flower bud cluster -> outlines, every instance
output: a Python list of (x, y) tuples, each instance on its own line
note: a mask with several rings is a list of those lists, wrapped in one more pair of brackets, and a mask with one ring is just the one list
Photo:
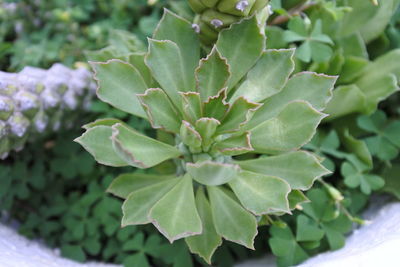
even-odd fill
[(255, 14), (260, 18), (260, 24), (264, 24), (269, 15), (270, 10), (268, 4), (269, 0), (189, 0), (189, 4), (194, 12), (197, 14), (195, 18), (192, 26), (195, 31), (200, 34), (200, 38), (203, 44), (208, 45), (212, 45), (217, 40), (218, 34), (221, 30), (240, 20), (245, 17), (251, 16)]
[(95, 89), (91, 76), (90, 71), (84, 68), (80, 68), (73, 70), (61, 64), (54, 64), (51, 68), (47, 70), (34, 67), (26, 67), (18, 73), (12, 73), (0, 72), (0, 158), (3, 159), (7, 157), (9, 152), (13, 150), (17, 151), (21, 150), (28, 139), (36, 134), (42, 134), (48, 131), (54, 131), (59, 129), (69, 115), (74, 111), (87, 108)]

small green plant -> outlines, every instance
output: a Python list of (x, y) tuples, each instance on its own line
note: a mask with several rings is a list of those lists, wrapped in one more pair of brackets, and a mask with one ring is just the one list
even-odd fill
[(336, 77), (307, 72), (292, 74), (294, 49), (265, 50), (265, 37), (257, 17), (253, 16), (231, 26), (220, 33), (218, 40), (207, 57), (200, 59), (200, 44), (197, 34), (189, 22), (166, 10), (151, 40), (149, 38), (149, 49), (141, 61), (125, 62), (118, 60), (110, 60), (106, 62), (92, 62), (98, 86), (97, 94), (100, 99), (124, 111), (148, 120), (154, 129), (164, 133), (158, 140), (142, 134), (117, 119), (102, 119), (85, 125), (86, 132), (76, 140), (100, 163), (111, 166), (129, 166), (151, 170), (147, 173), (130, 173), (121, 175), (114, 180), (108, 191), (124, 199), (122, 225), (152, 224), (171, 241), (184, 238), (191, 251), (198, 254), (209, 263), (216, 248), (221, 245), (222, 237), (252, 249), (258, 223), (270, 214), (279, 215), (292, 212), (298, 198), (291, 195), (303, 196), (301, 191), (309, 189), (317, 178), (330, 173), (313, 154), (299, 149), (311, 139), (319, 123), (326, 115), (322, 112), (331, 97)]

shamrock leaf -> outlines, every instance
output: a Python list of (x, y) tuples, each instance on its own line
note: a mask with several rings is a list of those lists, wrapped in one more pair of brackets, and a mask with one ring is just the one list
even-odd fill
[(321, 20), (317, 20), (312, 28), (308, 19), (301, 19), (298, 15), (289, 21), (288, 26), (288, 30), (284, 32), (284, 40), (289, 43), (293, 42), (297, 42), (301, 43), (301, 44), (296, 52), (296, 57), (301, 60), (305, 62), (309, 62), (312, 60), (316, 62), (323, 62), (329, 60), (333, 52), (330, 45), (333, 45), (333, 42), (328, 35), (323, 34), (322, 29), (322, 24)]

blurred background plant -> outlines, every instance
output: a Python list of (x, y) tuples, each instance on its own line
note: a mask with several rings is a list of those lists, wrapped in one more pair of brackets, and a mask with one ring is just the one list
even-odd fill
[[(213, 259), (215, 266), (231, 266), (240, 260), (263, 255), (270, 250), (277, 256), (279, 266), (294, 265), (322, 251), (338, 249), (344, 245), (345, 235), (356, 225), (364, 223), (360, 215), (367, 205), (372, 194), (387, 193), (400, 200), (400, 97), (397, 92), (400, 75), (400, 17), (399, 0), (371, 1), (347, 0), (292, 0), (286, 1), (270, 0), (272, 13), (268, 19), (266, 29), (268, 49), (298, 47), (295, 58), (298, 71), (308, 70), (339, 76), (332, 100), (325, 112), (332, 114), (319, 129), (316, 137), (303, 148), (316, 152), (333, 174), (317, 181), (313, 189), (306, 194), (291, 195), (297, 208), (293, 216), (272, 217), (261, 223), (260, 234), (256, 241), (256, 252), (251, 252), (230, 242), (219, 248)], [(120, 229), (121, 201), (104, 193), (107, 186), (118, 173), (113, 169), (100, 166), (72, 140), (80, 134), (76, 128), (43, 137), (37, 136), (35, 142), (0, 163), (0, 207), (3, 219), (18, 221), (20, 233), (29, 237), (43, 240), (52, 247), (60, 247), (62, 255), (78, 261), (94, 260), (122, 263), (126, 266), (182, 266), (205, 265), (198, 257), (191, 255), (183, 242), (169, 244), (151, 227), (131, 227)], [(88, 59), (103, 61), (114, 57), (128, 60), (131, 52), (140, 53), (146, 46), (146, 37), (151, 35), (162, 13), (162, 7), (168, 7), (189, 20), (194, 20), (194, 14), (183, 0), (135, 1), (58, 0), (54, 1), (4, 1), (0, 1), (0, 68), (4, 71), (18, 72), (27, 65), (48, 68), (57, 61), (71, 67)], [(94, 100), (89, 109), (76, 111), (83, 124), (99, 117), (115, 117), (125, 121), (141, 131), (150, 131), (150, 126), (143, 121), (116, 110), (107, 104)]]

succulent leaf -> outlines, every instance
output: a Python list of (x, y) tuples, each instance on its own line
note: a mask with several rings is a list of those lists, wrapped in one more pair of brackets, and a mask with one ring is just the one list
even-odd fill
[(232, 180), (229, 184), (244, 207), (255, 215), (260, 215), (277, 212), (281, 212), (290, 213), (288, 198), (288, 195), (291, 190), (289, 184), (279, 177), (264, 175), (265, 174), (254, 173), (247, 171), (242, 171), (236, 179)]
[(193, 179), (202, 184), (211, 186), (215, 186), (224, 184), (230, 181), (236, 177), (240, 171), (240, 169), (237, 165), (225, 163), (221, 163), (209, 161), (204, 161), (197, 163), (187, 163), (186, 165), (187, 171)]
[(149, 215), (150, 211), (154, 205), (178, 183), (179, 179), (175, 178), (176, 179), (170, 179), (149, 185), (134, 191), (129, 194), (124, 202), (122, 206), (123, 216), (121, 225), (123, 226), (145, 224), (150, 223)]
[(208, 186), (207, 189), (210, 199), (213, 220), (217, 233), (226, 239), (243, 245), (251, 249), (254, 249), (254, 239), (257, 234), (257, 225), (256, 218), (247, 211), (234, 199), (229, 196), (223, 189), (216, 186)]
[(148, 137), (135, 131), (132, 129), (119, 123), (112, 126), (112, 134), (111, 138), (114, 149), (117, 154), (126, 161), (129, 165), (140, 168), (148, 168), (156, 165), (168, 159), (179, 156), (182, 153), (174, 147)]
[(171, 243), (175, 240), (185, 237), (201, 234), (202, 230), (202, 223), (196, 207), (192, 182), (192, 178), (188, 175), (183, 176), (180, 181), (154, 205), (150, 211), (149, 217), (154, 225), (158, 228), (159, 231), (169, 239)]
[(168, 97), (162, 89), (158, 88), (151, 88), (146, 90), (144, 94), (136, 94), (142, 105), (153, 128), (157, 129), (158, 128), (164, 129), (167, 131), (175, 133), (179, 133), (181, 122), (180, 115), (171, 102)]
[(202, 101), (206, 101), (208, 97), (217, 95), (221, 89), (225, 88), (230, 75), (229, 66), (226, 59), (222, 57), (215, 45), (211, 52), (205, 59), (201, 59), (198, 67), (196, 70), (196, 74), (197, 88), (200, 93)]
[(145, 187), (171, 179), (176, 178), (176, 176), (172, 175), (145, 174), (141, 173), (126, 173), (122, 174), (115, 178), (106, 191), (116, 196), (126, 199), (130, 193), (138, 190)]
[(110, 60), (104, 63), (100, 62), (92, 62), (91, 64), (95, 73), (94, 77), (98, 82), (97, 96), (103, 101), (112, 105), (117, 108), (139, 117), (146, 118), (146, 115), (142, 108), (136, 95), (139, 94), (144, 93), (147, 88), (147, 86), (140, 73), (136, 68), (129, 64), (129, 63), (113, 59), (115, 60)]
[(196, 253), (204, 259), (207, 263), (211, 264), (211, 258), (216, 249), (222, 244), (222, 240), (221, 236), (217, 234), (212, 218), (211, 207), (209, 201), (206, 196), (203, 188), (199, 187), (196, 194), (196, 206), (202, 221), (202, 226), (203, 230), (200, 235), (193, 236), (185, 238), (185, 240), (189, 248), (192, 253)]

